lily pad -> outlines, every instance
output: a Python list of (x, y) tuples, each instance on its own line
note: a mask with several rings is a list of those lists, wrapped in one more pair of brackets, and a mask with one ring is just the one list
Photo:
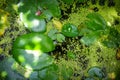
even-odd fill
[(89, 69), (88, 72), (89, 76), (92, 77), (98, 77), (100, 79), (104, 78), (105, 74), (102, 70), (101, 68), (97, 67), (93, 67)]
[(21, 36), (16, 39), (13, 45), (13, 49), (19, 49), (34, 50), (40, 50), (42, 52), (49, 52), (55, 49), (55, 45), (54, 45), (52, 40), (50, 39), (52, 38), (50, 38), (46, 35), (38, 33), (28, 33), (30, 34), (26, 34)]
[(31, 14), (31, 12), (27, 12), (27, 13), (22, 14), (24, 13), (20, 13), (20, 19), (24, 22), (25, 28), (26, 26), (29, 30), (30, 28), (30, 31), (35, 32), (45, 32), (46, 30), (46, 23), (44, 19), (37, 18), (35, 15), (36, 14)]
[(108, 33), (109, 29), (107, 25), (105, 20), (104, 19), (100, 14), (96, 13), (91, 13), (87, 15), (88, 20), (85, 22), (86, 25), (87, 26), (80, 30), (80, 31), (79, 35), (82, 36), (83, 36), (80, 41), (86, 45), (90, 45), (94, 43), (96, 41), (103, 35), (109, 34)]
[(81, 42), (86, 45), (90, 45), (94, 43), (100, 36), (100, 33), (102, 32), (97, 31), (96, 32), (92, 32), (84, 36), (80, 39)]
[(19, 4), (18, 5), (18, 11), (20, 14), (20, 18), (24, 24), (25, 26), (26, 27), (30, 29), (31, 31), (36, 32), (45, 32), (46, 28), (46, 23), (44, 19), (50, 20), (52, 16), (53, 18), (53, 16), (56, 17), (60, 17), (60, 13), (61, 14), (59, 6), (57, 0), (51, 0), (53, 1), (45, 0), (34, 1), (32, 0), (33, 1), (25, 0), (21, 0)]
[[(57, 70), (58, 70), (56, 65), (55, 64), (50, 66), (49, 67), (39, 71), (36, 71), (32, 72), (29, 79), (32, 80), (58, 80)], [(38, 78), (38, 76), (39, 76), (39, 77)]]
[(47, 68), (43, 70), (39, 71), (39, 77), (44, 80), (58, 80), (58, 74), (57, 76), (58, 70), (58, 69), (57, 65), (54, 64), (52, 65)]
[(52, 64), (53, 60), (48, 54), (45, 54), (45, 52), (49, 52), (53, 50), (54, 50), (55, 47), (52, 40), (47, 36), (43, 34), (35, 33), (29, 33), (31, 34), (26, 34), (17, 38), (13, 45), (12, 53), (14, 58), (15, 58), (15, 60), (19, 62), (19, 63), (23, 65), (27, 68), (37, 69), (41, 69)]
[(76, 26), (72, 24), (68, 23), (66, 24), (64, 24), (62, 28), (62, 32), (65, 36), (70, 37), (75, 37), (79, 35), (79, 32)]
[(25, 80), (25, 77), (18, 72), (16, 72), (18, 71), (14, 69), (13, 66), (16, 62), (12, 57), (6, 57), (4, 60), (0, 61), (0, 80)]
[(90, 20), (86, 21), (86, 23), (87, 27), (92, 30), (94, 31), (95, 30), (105, 30), (107, 25), (105, 20), (104, 19), (100, 14), (96, 13), (91, 13), (87, 15), (87, 18)]

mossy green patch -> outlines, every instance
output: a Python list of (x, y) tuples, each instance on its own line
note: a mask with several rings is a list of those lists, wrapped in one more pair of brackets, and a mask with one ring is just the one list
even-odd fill
[[(105, 68), (109, 78), (111, 75), (116, 76), (120, 75), (119, 74), (120, 65), (120, 61), (116, 59), (116, 49), (110, 48), (105, 47), (100, 41), (96, 41), (93, 45), (88, 46), (84, 45), (80, 42), (81, 36), (80, 37), (70, 38), (66, 38), (66, 42), (60, 43), (58, 45), (60, 44), (61, 51), (59, 48), (57, 51), (53, 52), (55, 55), (52, 56), (58, 56), (56, 57), (55, 58), (55, 64), (57, 64), (59, 68), (59, 71), (63, 71), (63, 73), (65, 68), (66, 71), (67, 69), (69, 73), (70, 74), (66, 73), (66, 76), (73, 80), (82, 80), (80, 79), (84, 76), (88, 76), (87, 72), (91, 67), (98, 66), (102, 68)], [(62, 18), (58, 19), (61, 23), (62, 25), (68, 23), (74, 24), (76, 26), (80, 29), (85, 26), (84, 23), (87, 19), (86, 17), (88, 13), (94, 12), (94, 8), (97, 7), (98, 9), (97, 13), (101, 14), (107, 22), (107, 24), (111, 27), (115, 27), (119, 32), (120, 30), (120, 26), (119, 21), (120, 23), (120, 18), (117, 13), (118, 11), (118, 10), (116, 11), (114, 7), (109, 7), (105, 4), (104, 6), (100, 6), (98, 3), (95, 5), (90, 4), (92, 3), (87, 3), (89, 4), (85, 6), (80, 5), (78, 8), (75, 1), (73, 4), (67, 5), (60, 1), (60, 7), (63, 12), (62, 16), (63, 16)], [(7, 10), (10, 12), (11, 12), (10, 19), (10, 27), (7, 28), (3, 36), (1, 37), (0, 38), (0, 54), (4, 54), (7, 56), (12, 56), (8, 54), (12, 47), (12, 44), (17, 37), (24, 34), (28, 34), (27, 33), (26, 29), (21, 21), (20, 21), (18, 16), (16, 16), (16, 13), (12, 7), (12, 4), (10, 8), (7, 6), (8, 7), (4, 9)], [(27, 72), (27, 70), (18, 64), (16, 64), (14, 65), (18, 68), (18, 72), (19, 72), (25, 76), (26, 76)], [(53, 23), (52, 21), (48, 21), (47, 24), (47, 29), (46, 34), (51, 30), (49, 29), (55, 28)], [(75, 58), (69, 58), (66, 54), (70, 52), (74, 55)], [(62, 72), (59, 72), (58, 75), (60, 75), (59, 78), (60, 80), (64, 79)], [(118, 24), (116, 26), (115, 21), (116, 20), (118, 20)], [(3, 0), (1, 1), (5, 1), (7, 0)], [(67, 19), (66, 17), (67, 15)], [(102, 40), (101, 38), (100, 40)], [(18, 67), (20, 66), (20, 68)], [(63, 67), (64, 65), (64, 68)]]
[[(102, 68), (105, 68), (107, 72), (108, 75), (112, 73), (116, 73), (114, 74), (117, 75), (116, 72), (117, 74), (119, 67), (120, 69), (120, 63), (116, 58), (116, 49), (110, 48), (105, 47), (101, 42), (97, 41), (96, 40), (95, 44), (91, 45), (92, 46), (87, 47), (84, 45), (83, 45), (79, 42), (80, 38), (76, 37), (78, 38), (68, 39), (66, 39), (67, 48), (63, 47), (62, 50), (66, 52), (65, 54), (70, 51), (71, 52), (76, 55), (75, 60), (72, 61), (75, 62), (77, 67), (76, 66), (77, 70), (73, 64), (72, 66), (75, 71), (76, 74), (76, 72), (81, 75), (77, 76), (79, 77), (73, 76), (70, 78), (77, 80), (77, 79), (81, 79), (83, 75), (87, 75), (87, 73), (88, 69), (94, 66), (98, 66)], [(86, 8), (79, 8), (78, 12), (67, 14), (68, 16), (69, 14), (69, 18), (65, 20), (62, 21), (63, 24), (67, 23), (71, 23), (74, 24), (79, 27), (81, 26), (82, 28), (81, 24), (86, 20), (86, 15), (89, 13), (94, 12), (93, 8), (96, 7), (100, 10), (97, 13), (101, 14), (107, 22), (107, 25), (113, 27), (113, 26), (118, 28), (119, 27), (118, 23), (116, 26), (114, 23), (115, 19), (119, 20), (119, 16), (118, 16), (116, 11), (114, 7), (108, 7), (107, 5), (103, 6), (97, 5), (99, 4), (95, 5), (91, 5), (90, 3), (90, 6)], [(63, 54), (62, 53), (58, 51), (59, 54)], [(69, 60), (67, 62), (72, 60), (67, 59)], [(64, 64), (66, 64), (67, 63), (62, 63)], [(110, 76), (107, 77), (111, 78)], [(60, 61), (62, 62), (62, 60)]]

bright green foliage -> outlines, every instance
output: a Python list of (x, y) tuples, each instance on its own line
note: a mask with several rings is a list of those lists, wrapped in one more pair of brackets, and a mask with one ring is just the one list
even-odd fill
[(57, 40), (58, 42), (62, 42), (65, 41), (65, 36), (62, 34), (57, 34)]
[(115, 48), (119, 47), (120, 43), (120, 33), (116, 30), (114, 28), (110, 28), (108, 38), (107, 36), (108, 39), (104, 41), (103, 40), (104, 45), (110, 48)]
[(100, 38), (105, 35), (106, 37), (107, 35), (107, 39), (103, 40), (104, 45), (106, 45), (108, 47), (115, 48), (119, 47), (120, 43), (119, 40), (120, 42), (120, 33), (116, 30), (113, 28), (107, 26), (106, 22), (102, 16), (100, 14), (96, 13), (91, 13), (87, 15), (87, 17), (89, 20), (85, 22), (86, 25), (87, 26), (80, 30), (80, 31), (79, 35), (82, 36), (83, 36), (80, 41), (86, 45), (90, 45), (94, 43), (94, 42)]
[(20, 17), (26, 27), (28, 27), (31, 31), (36, 32), (45, 32), (46, 28), (46, 23), (44, 19), (50, 20), (52, 16), (57, 17), (61, 16), (60, 15), (60, 10), (58, 4), (59, 3), (55, 0), (50, 1), (48, 0), (41, 0), (37, 1), (39, 0), (35, 1), (31, 0), (32, 1), (26, 0), (21, 0), (19, 4), (19, 6), (18, 10), (20, 14)]
[(60, 72), (61, 72), (61, 76), (62, 76), (64, 80), (68, 80), (70, 77), (71, 75), (72, 77), (73, 71), (71, 68), (67, 68), (67, 67), (63, 65), (62, 67), (63, 67)]
[(120, 0), (115, 0), (116, 4), (115, 3), (115, 8), (118, 13), (120, 13)]
[(87, 15), (87, 18), (90, 20), (86, 21), (86, 24), (87, 28), (94, 31), (99, 30), (105, 30), (106, 29), (106, 25), (107, 25), (105, 20), (104, 19), (100, 14), (95, 13), (91, 13)]
[(81, 39), (80, 41), (85, 44), (88, 45), (92, 44), (93, 43), (99, 38), (100, 38), (102, 34), (103, 36), (106, 32), (107, 25), (105, 20), (104, 19), (100, 14), (96, 13), (91, 13), (87, 15), (87, 18), (90, 19), (85, 22), (86, 26), (86, 28), (81, 29), (80, 34), (80, 35), (84, 35)]
[(65, 36), (70, 37), (75, 37), (79, 35), (79, 32), (76, 26), (72, 24), (68, 23), (66, 24), (64, 24), (62, 28), (62, 32)]
[(14, 43), (13, 46), (12, 52), (13, 56), (15, 59), (17, 61), (23, 65), (27, 68), (28, 67), (35, 69), (40, 69), (44, 67), (48, 66), (52, 64), (53, 60), (50, 56), (44, 53), (45, 52), (49, 52), (55, 49), (55, 47), (52, 40), (47, 36), (43, 34), (35, 33), (32, 33), (28, 34), (18, 37)]
[(48, 36), (53, 40), (56, 40), (56, 36), (57, 38), (56, 33), (58, 32), (57, 29), (52, 29), (48, 32)]
[(48, 32), (48, 36), (53, 40), (58, 40), (56, 41), (61, 42), (65, 41), (65, 36), (63, 34), (59, 33), (57, 29), (52, 29)]
[(67, 54), (68, 58), (75, 59), (75, 54), (70, 51), (68, 51)]
[(80, 41), (85, 44), (88, 45), (89, 45), (96, 41), (100, 36), (100, 32), (94, 31), (96, 32), (92, 32), (82, 37)]
[(54, 50), (55, 47), (52, 40), (50, 40), (52, 39), (47, 36), (43, 34), (37, 33), (28, 33), (30, 34), (26, 34), (21, 36), (17, 38), (13, 45), (13, 48), (18, 49), (33, 50), (40, 50), (42, 52), (49, 52), (53, 50)]

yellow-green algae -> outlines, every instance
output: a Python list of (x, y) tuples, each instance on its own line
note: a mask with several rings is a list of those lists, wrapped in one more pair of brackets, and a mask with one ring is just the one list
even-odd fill
[[(102, 68), (105, 68), (108, 76), (108, 79), (113, 78), (117, 76), (118, 78), (119, 74), (118, 74), (120, 67), (120, 61), (116, 59), (116, 49), (110, 48), (108, 48), (101, 43), (99, 42), (101, 41), (97, 41), (92, 45), (88, 47), (85, 47), (85, 45), (81, 45), (83, 46), (83, 49), (80, 48), (81, 44), (80, 45), (79, 38), (77, 42), (75, 38), (70, 41), (66, 41), (66, 42), (70, 42), (71, 43), (67, 44), (67, 49), (62, 48), (67, 52), (70, 51), (74, 54), (76, 55), (76, 59), (75, 60), (71, 59), (67, 60), (66, 63), (65, 63), (65, 59), (63, 58), (59, 60), (61, 61), (58, 61), (58, 65), (65, 64), (68, 64), (65, 66), (68, 66), (74, 70), (72, 71), (74, 71), (81, 75), (79, 76), (72, 76), (71, 79), (74, 80), (80, 80), (82, 76), (86, 75), (87, 76), (88, 76), (87, 72), (91, 67), (98, 66)], [(94, 12), (93, 8), (96, 7), (98, 7), (99, 11), (97, 13), (101, 14), (104, 18), (106, 21), (108, 25), (108, 26), (113, 27), (115, 27), (119, 32), (120, 30), (120, 24), (118, 25), (114, 25), (115, 18), (116, 19), (120, 21), (120, 16), (117, 15), (117, 12), (114, 7), (108, 7), (107, 5), (101, 6), (97, 4), (95, 5), (91, 5), (91, 2), (90, 4), (89, 2), (90, 6), (86, 8), (78, 8), (80, 9), (76, 12), (74, 12), (70, 14), (65, 14), (69, 16), (69, 18), (65, 20), (62, 21), (62, 24), (69, 23), (71, 23), (77, 26), (78, 27), (82, 27), (81, 25), (86, 19), (86, 15), (89, 13)], [(87, 56), (83, 59), (83, 62), (81, 62), (82, 60), (78, 58), (82, 57), (80, 56)], [(87, 61), (86, 63), (82, 63), (85, 61)], [(72, 46), (73, 49), (69, 48)], [(70, 64), (72, 63), (73, 65)], [(62, 63), (63, 61), (64, 63)], [(85, 67), (87, 68), (84, 68)]]
[[(78, 37), (77, 39), (73, 38), (73, 39), (69, 41), (71, 43), (67, 44), (67, 49), (63, 48), (67, 53), (67, 51), (71, 51), (76, 57), (76, 59), (70, 59), (66, 60), (65, 58), (61, 58), (56, 62), (60, 69), (62, 69), (62, 65), (64, 65), (69, 68), (76, 72), (73, 73), (77, 73), (81, 75), (77, 76), (71, 76), (71, 79), (74, 80), (80, 80), (82, 76), (86, 76), (88, 75), (87, 73), (88, 69), (94, 66), (98, 66), (102, 68), (105, 67), (108, 74), (108, 75), (111, 74), (111, 75), (113, 74), (117, 75), (116, 73), (119, 71), (120, 67), (120, 61), (118, 60), (116, 60), (116, 49), (110, 48), (108, 48), (104, 46), (98, 41), (97, 41), (92, 45), (90, 47), (86, 47), (86, 46), (80, 43)], [(93, 12), (93, 8), (96, 7), (100, 8), (99, 9), (98, 13), (102, 15), (106, 21), (107, 21), (108, 25), (112, 26), (113, 24), (120, 32), (120, 25), (114, 25), (114, 20), (117, 19), (119, 19), (120, 22), (120, 17), (116, 15), (118, 14), (117, 13), (114, 8), (114, 7), (101, 6), (97, 5), (92, 5), (89, 2), (90, 6), (88, 7), (82, 8), (78, 8), (76, 13), (75, 11), (74, 13), (74, 6), (72, 9), (72, 13), (68, 14), (64, 14), (69, 16), (69, 18), (65, 20), (60, 21), (63, 23), (61, 24), (70, 23), (71, 23), (77, 26), (78, 27), (82, 27), (81, 25), (86, 19), (86, 15), (89, 13)], [(17, 18), (11, 17), (11, 22), (13, 22), (9, 25), (11, 25), (7, 30), (5, 34), (1, 38), (0, 45), (6, 44), (5, 48), (0, 47), (0, 54), (4, 54), (8, 55), (12, 47), (13, 39), (17, 38), (18, 35), (25, 34), (26, 32), (24, 27), (20, 21), (19, 23), (19, 18)], [(47, 31), (47, 33), (52, 26), (53, 28), (53, 26), (52, 22), (48, 22), (50, 23), (47, 23), (48, 28)], [(69, 8), (69, 6), (64, 4), (60, 7), (64, 10), (66, 10), (66, 7)], [(23, 74), (24, 73), (25, 73), (22, 68), (21, 68), (17, 70)], [(81, 56), (86, 56), (83, 60), (79, 58), (83, 57)], [(62, 76), (60, 76), (59, 79), (62, 80), (63, 80)], [(84, 62), (87, 61), (87, 63), (81, 63)], [(61, 52), (56, 53), (56, 54), (60, 53), (61, 55)], [(17, 65), (16, 67), (19, 65), (17, 64), (15, 65)], [(75, 4), (72, 5), (75, 6)], [(14, 22), (12, 21), (13, 19), (14, 21)], [(73, 49), (70, 48), (73, 47)], [(61, 73), (58, 74), (61, 75)], [(15, 29), (17, 28), (18, 30)]]
[[(18, 16), (17, 14), (16, 16), (17, 13), (12, 6), (13, 5), (15, 5), (10, 2), (14, 0), (6, 1), (7, 0), (2, 0), (0, 3), (0, 9), (1, 9), (9, 13), (8, 21), (10, 22), (9, 26), (5, 26), (8, 28), (5, 29), (5, 33), (1, 36), (0, 37), (0, 55), (5, 55), (7, 57), (11, 57), (12, 56), (10, 52), (12, 48), (12, 45), (15, 39), (19, 36), (27, 33), (27, 32), (23, 24), (20, 20)], [(18, 71), (20, 71), (18, 72), (22, 74), (20, 75), (24, 75), (25, 71), (25, 68), (18, 64), (19, 63), (14, 63), (12, 66), (12, 68)], [(1, 80), (2, 78), (3, 77), (0, 77)], [(1, 76), (1, 72), (0, 75)]]

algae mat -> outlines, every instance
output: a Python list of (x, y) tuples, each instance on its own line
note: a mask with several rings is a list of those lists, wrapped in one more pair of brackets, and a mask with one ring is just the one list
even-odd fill
[[(99, 79), (97, 73), (95, 77), (94, 75), (94, 79), (90, 77), (89, 70), (92, 68), (97, 67), (102, 70), (103, 70), (104, 74), (104, 76), (101, 80), (118, 80), (120, 79), (119, 74), (120, 76), (120, 60), (119, 62), (120, 56), (119, 57), (120, 53), (119, 47), (115, 48), (109, 48), (101, 43), (101, 41), (105, 36), (102, 38), (94, 42), (94, 44), (87, 46), (81, 43), (80, 40), (82, 36), (77, 36), (79, 37), (67, 38), (69, 37), (62, 38), (63, 42), (57, 44), (54, 51), (49, 52), (49, 55), (53, 57), (54, 59), (54, 64), (58, 67), (54, 69), (58, 69), (60, 70), (56, 71), (57, 75), (52, 75), (51, 79), (56, 80), (100, 80), (100, 77)], [(64, 3), (68, 1), (66, 0), (59, 0), (59, 7), (61, 11), (61, 16), (60, 18), (52, 17), (52, 19), (46, 21), (46, 23), (47, 29), (45, 34), (47, 34), (53, 27), (54, 26), (60, 30), (62, 25), (65, 24), (69, 23), (73, 24), (78, 27), (76, 28), (82, 29), (80, 28), (84, 27), (84, 23), (87, 19), (88, 18), (86, 16), (90, 13), (94, 12), (99, 14), (104, 18), (108, 25), (112, 27), (118, 31), (120, 34), (120, 20), (119, 5), (117, 4), (117, 0), (114, 2), (113, 0), (109, 0), (104, 2), (103, 0), (95, 1), (94, 3), (94, 0), (88, 1), (83, 0), (83, 3), (82, 0), (78, 3), (79, 0), (74, 1), (72, 4), (70, 4), (73, 0), (69, 3)], [(7, 62), (6, 58), (12, 57), (12, 53), (11, 52), (13, 45), (13, 44), (17, 37), (25, 34), (29, 34), (30, 32), (21, 21), (17, 11), (17, 5), (16, 5), (19, 1), (10, 0), (10, 2), (5, 0), (3, 0), (0, 4), (0, 10), (1, 14), (4, 18), (5, 19), (1, 18), (1, 21), (0, 25), (1, 27), (1, 23), (6, 24), (2, 26), (2, 29), (0, 26), (0, 31), (4, 31), (0, 33), (0, 61), (3, 65), (8, 66), (7, 63), (11, 68), (11, 64), (8, 63)], [(21, 65), (16, 62), (14, 62), (15, 71), (17, 72), (17, 77), (14, 76), (15, 72), (13, 70), (13, 72), (7, 67), (5, 67), (9, 69), (3, 69), (8, 71), (7, 73), (1, 70), (2, 68), (1, 66), (0, 73), (1, 80), (6, 80), (8, 79), (13, 80), (11, 79), (17, 80), (17, 78), (22, 80), (26, 80), (30, 78), (30, 80), (45, 80), (42, 76), (38, 75), (37, 71), (29, 71), (31, 70), (25, 68)], [(42, 74), (43, 76), (42, 72), (44, 73), (44, 69), (43, 71), (39, 71), (38, 72)], [(11, 78), (9, 74), (13, 74)], [(6, 22), (2, 22), (3, 20)], [(54, 76), (58, 76), (57, 78)], [(4, 62), (6, 63), (5, 65)]]

